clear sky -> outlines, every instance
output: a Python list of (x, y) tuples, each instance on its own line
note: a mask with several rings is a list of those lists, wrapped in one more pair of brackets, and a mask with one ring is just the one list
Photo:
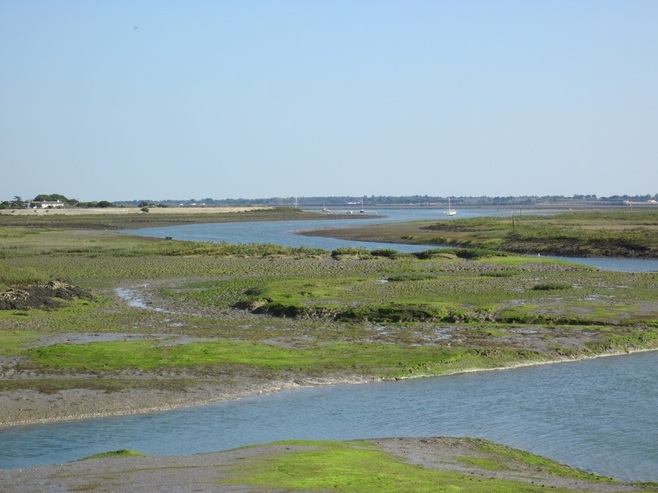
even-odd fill
[(56, 193), (84, 201), (103, 200), (392, 195), (472, 196), (657, 194), (658, 190), (658, 1), (654, 0), (224, 0), (173, 1), (161, 0), (0, 0), (0, 200)]

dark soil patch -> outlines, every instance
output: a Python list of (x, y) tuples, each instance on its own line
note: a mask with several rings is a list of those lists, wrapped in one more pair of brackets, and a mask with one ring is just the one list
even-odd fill
[(0, 310), (54, 309), (61, 306), (64, 301), (75, 299), (93, 299), (93, 295), (81, 288), (60, 280), (54, 280), (48, 282), (14, 287), (0, 293)]

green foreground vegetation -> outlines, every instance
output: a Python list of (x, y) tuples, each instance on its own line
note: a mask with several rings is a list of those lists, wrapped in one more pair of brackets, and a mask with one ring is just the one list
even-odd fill
[(85, 491), (102, 491), (104, 483), (120, 487), (136, 480), (144, 472), (158, 470), (158, 484), (176, 484), (176, 472), (182, 469), (194, 471), (185, 486), (189, 488), (211, 484), (234, 491), (290, 491), (358, 493), (443, 492), (471, 492), (504, 493), (552, 491), (560, 492), (629, 491), (657, 491), (656, 484), (629, 484), (577, 470), (533, 454), (479, 439), (435, 437), (427, 439), (357, 440), (345, 442), (295, 440), (245, 447), (231, 451), (180, 458), (173, 464), (166, 464), (134, 451), (122, 450), (95, 455), (84, 460), (105, 459), (104, 466), (95, 474), (65, 474), (69, 481), (77, 481)]
[[(6, 309), (0, 310), (0, 356), (13, 362), (13, 373), (1, 375), (0, 392), (33, 388), (49, 394), (64, 389), (85, 388), (111, 392), (137, 388), (183, 391), (203, 383), (287, 381), (305, 377), (398, 379), (658, 348), (658, 276), (654, 273), (608, 272), (536, 256), (521, 256), (503, 251), (499, 237), (496, 249), (472, 248), (480, 244), (455, 241), (466, 249), (432, 249), (416, 254), (402, 254), (389, 250), (340, 249), (334, 252), (266, 245), (187, 242), (141, 237), (104, 230), (108, 218), (86, 216), (54, 221), (0, 217), (0, 295)], [(436, 482), (447, 485), (445, 491), (535, 491), (531, 485), (493, 479), (478, 483), (456, 473), (420, 469), (362, 445), (314, 444), (309, 451), (273, 457), (239, 480), (292, 490), (373, 491), (437, 491)], [(53, 302), (12, 308), (14, 300), (58, 279), (89, 294), (65, 299), (53, 293)], [(474, 239), (496, 221), (482, 220), (482, 231), (475, 222), (464, 221)], [(132, 219), (115, 218), (111, 229), (130, 228)], [(498, 467), (492, 459), (478, 460), (479, 467)], [(124, 292), (140, 300), (136, 305), (127, 302)], [(607, 222), (606, 216), (596, 216), (596, 224)], [(153, 217), (151, 226), (164, 219)]]
[[(532, 485), (519, 480), (475, 477), (459, 472), (426, 468), (401, 461), (399, 457), (381, 451), (366, 441), (346, 442), (319, 442), (291, 441), (274, 443), (299, 448), (293, 453), (275, 454), (261, 461), (255, 468), (253, 464), (235, 469), (242, 473), (228, 484), (244, 484), (296, 491), (338, 491), (344, 493), (374, 492), (379, 493), (461, 491), (494, 493), (533, 492), (545, 491), (545, 485)], [(469, 440), (478, 456), (459, 457), (455, 458), (464, 464), (491, 471), (511, 471), (515, 467), (532, 466), (535, 472), (596, 483), (604, 482), (609, 483), (609, 479), (599, 477), (569, 468), (543, 458), (481, 440)], [(573, 491), (569, 488), (553, 489), (555, 491)]]

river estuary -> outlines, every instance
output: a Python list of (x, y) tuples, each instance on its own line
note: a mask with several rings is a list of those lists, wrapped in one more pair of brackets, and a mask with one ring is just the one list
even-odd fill
[[(627, 481), (658, 481), (658, 351), (566, 363), (403, 381), (307, 388), (187, 409), (139, 415), (74, 421), (0, 429), (0, 468), (28, 467), (74, 460), (99, 452), (129, 448), (152, 454), (173, 455), (206, 452), (283, 439), (339, 439), (436, 435), (481, 437), (543, 455), (585, 470)], [(186, 226), (140, 230), (139, 234), (205, 241), (264, 242), (316, 246), (308, 240), (319, 240), (327, 250), (336, 248), (335, 240), (294, 235), (293, 231), (317, 228), (318, 224), (278, 223), (235, 223)], [(658, 271), (658, 261), (636, 263), (597, 267), (625, 270)], [(334, 227), (333, 220), (322, 225)]]

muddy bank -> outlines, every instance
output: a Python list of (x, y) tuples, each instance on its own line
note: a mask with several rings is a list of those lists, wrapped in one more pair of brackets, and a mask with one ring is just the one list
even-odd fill
[(179, 390), (168, 390), (164, 381), (166, 377), (155, 375), (143, 375), (142, 378), (159, 379), (163, 382), (163, 388), (130, 388), (117, 391), (100, 390), (85, 388), (74, 388), (48, 393), (28, 389), (0, 392), (0, 426), (12, 426), (68, 420), (104, 417), (164, 411), (238, 399), (242, 397), (266, 394), (280, 391), (314, 386), (359, 383), (363, 383), (375, 380), (364, 378), (297, 378), (287, 381), (265, 381), (255, 378), (232, 378), (231, 382), (208, 381)]
[(64, 301), (75, 299), (93, 299), (93, 295), (89, 292), (71, 284), (61, 280), (53, 280), (47, 282), (17, 286), (0, 293), (0, 310), (52, 309), (61, 306)]
[[(137, 387), (113, 391), (80, 387), (56, 391), (51, 393), (29, 389), (7, 390), (0, 393), (0, 427), (14, 426), (61, 421), (158, 412), (233, 400), (245, 397), (316, 386), (371, 383), (385, 380), (380, 378), (361, 376), (335, 376), (313, 377), (296, 376), (288, 380), (269, 380), (256, 376), (232, 375), (225, 382), (212, 377), (201, 382), (198, 374), (165, 374), (133, 373), (113, 378), (155, 381), (158, 385), (149, 388)], [(581, 357), (516, 364), (500, 368), (461, 370), (453, 373), (462, 373), (486, 371), (502, 371), (513, 368), (570, 362), (588, 358)], [(188, 384), (180, 388), (167, 383), (180, 377), (190, 378), (196, 377), (199, 382), (194, 385)], [(35, 378), (48, 376), (32, 370), (25, 370), (23, 375), (9, 375), (15, 378)], [(0, 369), (4, 366), (2, 377), (7, 378), (7, 362), (0, 361)], [(606, 354), (593, 356), (597, 358), (630, 353), (611, 352)], [(85, 375), (68, 374), (60, 376), (74, 380)]]

